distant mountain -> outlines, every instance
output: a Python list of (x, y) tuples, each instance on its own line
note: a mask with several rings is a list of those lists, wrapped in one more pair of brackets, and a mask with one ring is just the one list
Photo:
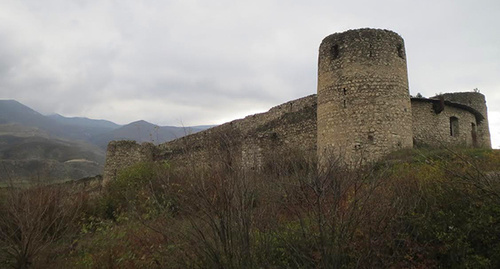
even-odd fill
[(140, 143), (145, 142), (150, 142), (156, 144), (158, 144), (173, 140), (189, 134), (195, 133), (203, 130), (209, 128), (209, 126), (205, 127), (188, 127), (160, 126), (141, 120), (125, 125), (108, 133), (97, 136), (93, 141), (94, 144), (102, 147), (107, 145), (112, 140), (134, 140)]
[(46, 116), (52, 119), (61, 124), (82, 127), (101, 128), (111, 130), (121, 127), (121, 125), (119, 125), (110, 121), (104, 120), (99, 120), (91, 119), (83, 117), (65, 117), (59, 114), (53, 114), (48, 116)]
[(0, 135), (10, 135), (22, 137), (31, 137), (36, 136), (48, 138), (50, 135), (47, 131), (33, 126), (27, 126), (17, 123), (8, 123), (6, 124), (0, 124)]
[(0, 124), (16, 123), (26, 126), (36, 127), (45, 129), (46, 128), (53, 128), (55, 123), (49, 119), (45, 116), (22, 104), (14, 100), (0, 100)]
[(76, 159), (85, 159), (103, 165), (105, 160), (105, 153), (97, 147), (86, 143), (69, 141), (47, 138), (35, 136), (31, 137), (22, 137), (7, 135), (2, 135), (0, 138), (0, 159), (7, 160), (38, 159), (52, 159), (60, 162), (64, 162)]
[(67, 118), (60, 116), (45, 116), (22, 104), (14, 100), (0, 100), (0, 124), (19, 124), (28, 127), (34, 127), (45, 131), (49, 134), (54, 137), (73, 140), (77, 140), (90, 141), (93, 136), (111, 131), (120, 126), (110, 122), (80, 118)]
[(97, 120), (79, 117), (66, 117), (57, 114), (45, 116), (26, 106), (14, 100), (0, 100), (0, 170), (0, 183), (13, 179), (18, 180), (29, 181), (35, 178), (43, 178), (49, 180), (61, 180), (76, 179), (96, 175), (102, 172), (105, 159), (105, 150), (110, 140), (134, 140), (140, 143), (147, 142), (158, 144), (213, 127), (212, 125), (189, 127), (160, 126), (144, 121), (138, 121), (122, 126), (106, 120)]
[(105, 149), (110, 140), (134, 140), (138, 142), (152, 142), (156, 144), (166, 142), (189, 134), (194, 133), (213, 127), (213, 125), (209, 125), (189, 127), (160, 126), (141, 120), (122, 126), (106, 120), (97, 120), (79, 117), (66, 117), (56, 114), (45, 116), (22, 104), (14, 100), (0, 100), (0, 134), (7, 129), (5, 124), (24, 126), (31, 129), (32, 134), (37, 131), (55, 138), (74, 140), (82, 140), (98, 146)]
[(102, 166), (90, 161), (83, 160), (79, 160), (64, 162), (60, 162), (50, 159), (38, 159), (16, 160), (4, 160), (0, 159), (0, 166), (2, 169), (2, 173), (0, 173), (0, 187), (6, 187), (12, 184), (16, 185), (20, 183), (26, 183), (30, 184), (37, 183), (52, 183), (59, 182), (82, 179), (82, 178), (91, 177), (102, 174)]
[(0, 135), (0, 163), (2, 170), (0, 174), (0, 183), (6, 183), (12, 180), (17, 182), (22, 181), (26, 181), (41, 180), (45, 182), (76, 179), (101, 174), (105, 159), (105, 152), (101, 149), (95, 146), (84, 143), (74, 142), (36, 136), (27, 137), (23, 137), (8, 135)]
[(110, 121), (102, 120), (97, 120), (79, 117), (75, 117), (71, 118), (62, 116), (57, 114), (51, 115), (46, 117), (50, 119), (54, 122), (59, 126), (55, 131), (56, 135), (72, 139), (78, 139), (93, 143), (94, 138), (99, 135), (103, 134), (108, 133), (120, 127), (121, 126)]

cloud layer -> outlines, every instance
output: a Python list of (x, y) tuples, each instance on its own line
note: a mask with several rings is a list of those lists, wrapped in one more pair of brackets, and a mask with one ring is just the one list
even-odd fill
[(262, 111), (286, 101), (314, 93), (316, 89), (317, 50), (322, 38), (332, 33), (362, 27), (391, 29), (402, 35), (406, 42), (411, 94), (430, 96), (442, 92), (479, 90), (487, 96), (494, 146), (500, 147), (500, 38), (496, 28), (500, 23), (500, 1), (390, 1), (298, 1), (260, 0), (246, 1), (222, 0), (212, 1), (190, 0), (155, 1), (109, 0), (0, 1), (0, 98), (16, 99), (43, 113), (59, 113), (65, 115), (109, 119), (121, 124), (141, 119), (163, 125), (190, 125), (219, 123)]

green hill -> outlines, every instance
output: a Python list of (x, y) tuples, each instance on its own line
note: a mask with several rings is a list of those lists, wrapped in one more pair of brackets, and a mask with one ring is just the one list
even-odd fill
[(12, 181), (17, 182), (41, 181), (49, 182), (76, 179), (100, 174), (104, 165), (105, 157), (104, 153), (100, 148), (83, 143), (72, 142), (35, 136), (22, 137), (9, 135), (0, 135), (0, 163), (3, 171), (0, 175), (0, 183), (6, 184)]

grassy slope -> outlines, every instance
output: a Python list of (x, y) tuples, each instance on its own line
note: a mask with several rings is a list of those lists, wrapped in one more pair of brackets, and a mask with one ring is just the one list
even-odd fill
[(334, 266), (341, 268), (431, 268), (494, 268), (500, 265), (500, 151), (471, 149), (463, 150), (420, 150), (399, 151), (371, 167), (348, 172), (333, 164), (331, 173), (326, 175), (313, 175), (315, 164), (306, 162), (305, 156), (290, 154), (284, 156), (263, 175), (243, 175), (227, 169), (225, 160), (216, 160), (210, 171), (179, 171), (165, 164), (139, 164), (125, 172), (98, 197), (87, 201), (78, 224), (80, 231), (51, 244), (36, 260), (39, 266), (49, 268), (318, 268)]
[[(0, 182), (5, 184), (9, 181), (26, 181), (26, 182), (39, 180), (46, 181), (56, 181), (73, 179), (77, 179), (89, 176), (93, 176), (101, 173), (104, 163), (105, 158), (104, 151), (96, 147), (83, 143), (66, 141), (57, 139), (35, 136), (30, 136), (22, 137), (10, 135), (0, 135), (0, 161), (2, 172), (0, 175)], [(76, 159), (84, 159), (89, 160), (86, 162), (69, 162)]]

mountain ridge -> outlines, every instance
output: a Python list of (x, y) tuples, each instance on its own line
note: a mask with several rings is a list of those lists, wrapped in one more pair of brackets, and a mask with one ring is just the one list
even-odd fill
[(0, 176), (0, 183), (12, 179), (28, 181), (43, 174), (49, 180), (73, 180), (85, 177), (94, 176), (102, 173), (108, 143), (113, 140), (133, 140), (139, 142), (150, 142), (157, 144), (165, 142), (206, 129), (213, 126), (189, 127), (161, 126), (142, 120), (135, 121), (125, 125), (120, 125), (108, 120), (82, 117), (68, 117), (58, 114), (44, 115), (25, 105), (13, 99), (2, 99), (0, 103), (0, 163), (4, 168), (4, 176)]
[(166, 142), (183, 136), (210, 128), (216, 125), (204, 125), (183, 127), (171, 126), (162, 126), (148, 122), (144, 120), (139, 120), (123, 125), (117, 124), (111, 121), (103, 119), (93, 119), (85, 117), (67, 117), (57, 114), (44, 115), (25, 105), (13, 99), (4, 99), (0, 101), (0, 126), (4, 124), (3, 133), (0, 127), (0, 135), (5, 134), (6, 125), (21, 125), (27, 128), (36, 129), (46, 133), (52, 137), (61, 139), (80, 140), (97, 145), (104, 149), (109, 141), (114, 140), (134, 140), (140, 142), (151, 142), (156, 144)]

